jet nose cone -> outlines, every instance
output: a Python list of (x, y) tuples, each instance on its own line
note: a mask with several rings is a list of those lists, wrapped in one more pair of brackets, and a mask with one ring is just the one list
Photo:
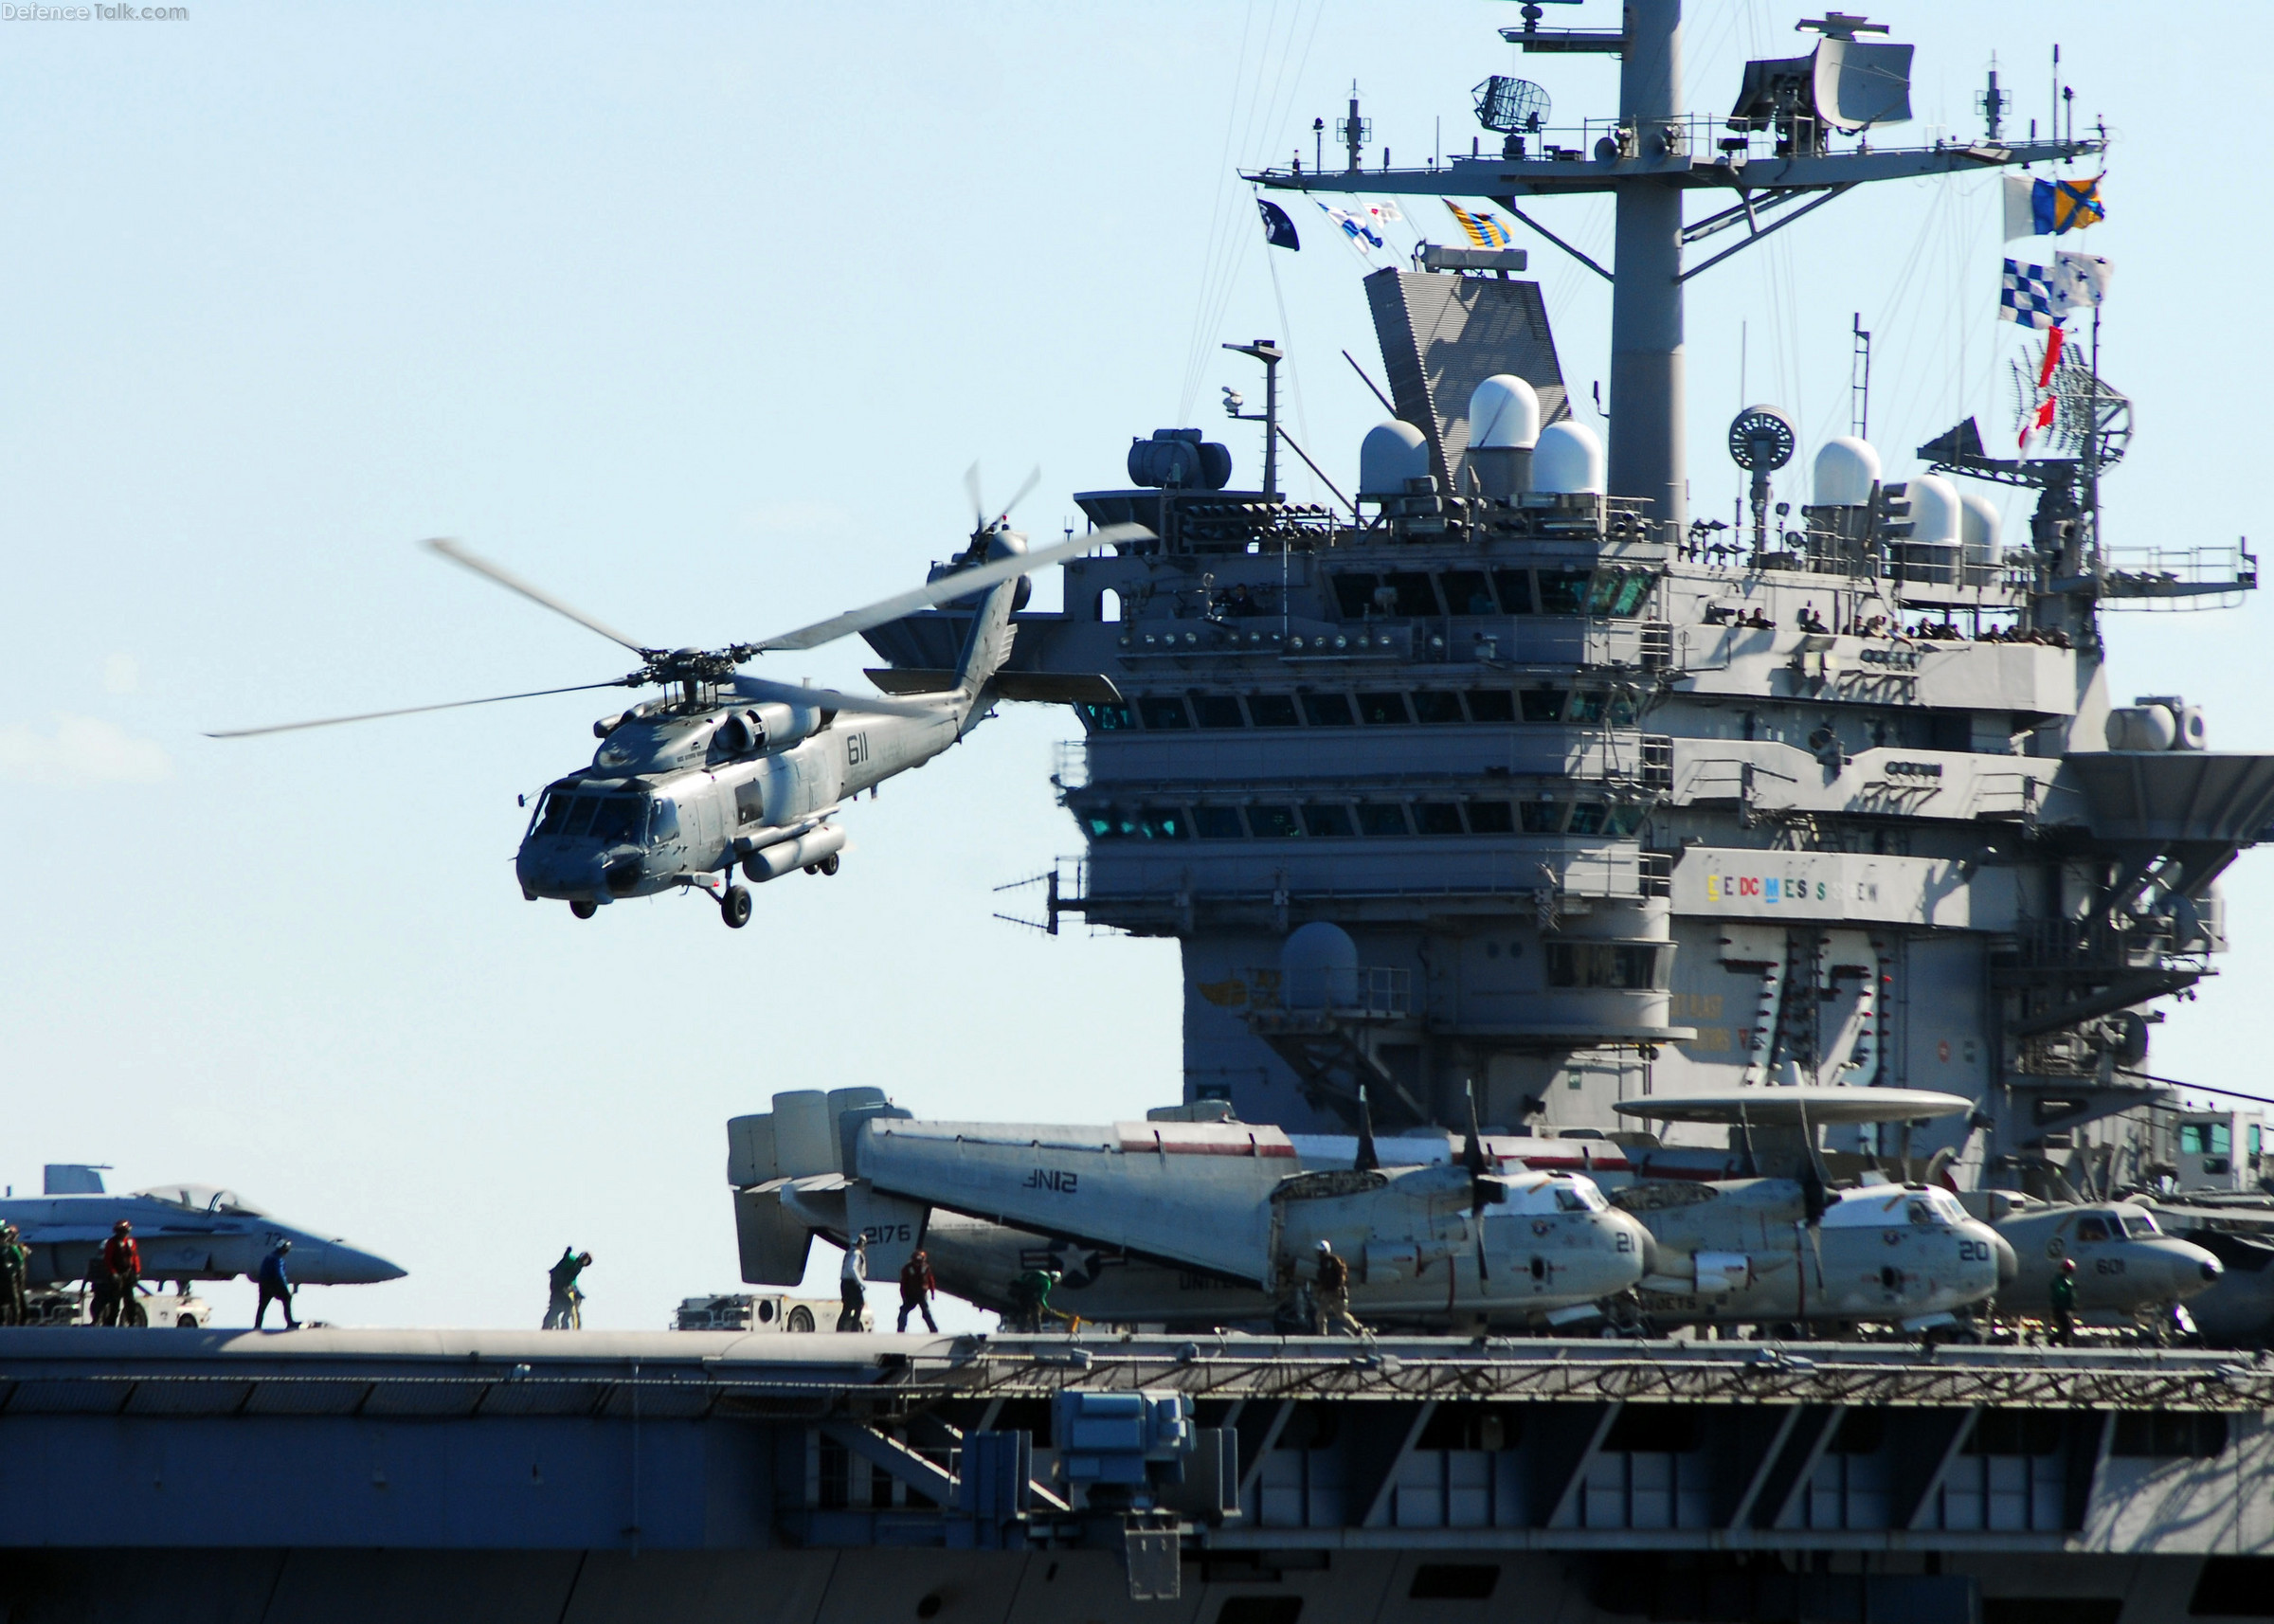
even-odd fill
[(316, 1257), (298, 1265), (297, 1272), (310, 1284), (375, 1284), (405, 1277), (407, 1272), (385, 1258), (340, 1242), (331, 1242), (322, 1247)]
[(1977, 1226), (1992, 1247), (1996, 1260), (1998, 1284), (2001, 1289), (2011, 1284), (2017, 1278), (2019, 1272), (2018, 1258), (2010, 1241), (1986, 1226)]

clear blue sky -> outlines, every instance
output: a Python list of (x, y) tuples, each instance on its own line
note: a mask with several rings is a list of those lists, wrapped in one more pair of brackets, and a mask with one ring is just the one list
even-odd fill
[[(567, 1241), (593, 1249), (592, 1323), (658, 1326), (678, 1297), (735, 1282), (721, 1125), (781, 1088), (875, 1083), (925, 1113), (1105, 1119), (1179, 1095), (1178, 971), (1173, 945), (1013, 929), (994, 890), (1079, 848), (1046, 783), (1061, 713), (1014, 713), (848, 819), (857, 848), (839, 877), (769, 886), (739, 935), (694, 900), (620, 906), (588, 925), (520, 899), (509, 870), (526, 792), (589, 757), (590, 696), (226, 745), (202, 729), (613, 677), (617, 650), (413, 550), (420, 536), (454, 533), (645, 640), (705, 643), (762, 635), (912, 583), (966, 528), (960, 476), (976, 457), (1000, 493), (1038, 460), (1046, 479), (1020, 517), (1054, 530), (1076, 489), (1117, 483), (1128, 435), (1210, 417), (1218, 384), (1253, 382), (1218, 341), (1277, 335), (1296, 346), (1297, 432), (1339, 475), (1378, 410), (1335, 352), (1377, 363), (1353, 259), (1312, 227), (1273, 281), (1233, 162), (1282, 159), (1359, 84), (1398, 162), (1470, 144), (1469, 86), (1512, 63), (1489, 3), (928, 7), (255, 6), (191, 0), (186, 22), (0, 25), (7, 316), (0, 322), (0, 659), (11, 698), (0, 743), (11, 877), (0, 938), (1, 1180), (34, 1187), (45, 1160), (109, 1161), (122, 1182), (212, 1180), (397, 1258), (412, 1276), (309, 1305), (346, 1323), (535, 1323), (545, 1266)], [(2108, 483), (2115, 541), (2229, 541), (2264, 509), (2265, 326), (2254, 288), (2269, 235), (2244, 176), (2266, 27), (2260, 8), (2176, 7), (2081, 38), (2074, 6), (1906, 6), (1884, 13), (1919, 49), (1919, 119), (1973, 135), (1972, 94), (1994, 49), (2028, 117), (2045, 116), (2048, 45), (2115, 135), (2106, 224), (2082, 244), (2117, 260), (2106, 370), (2141, 402), (2138, 453)], [(1844, 427), (1850, 312), (1880, 334), (1874, 429), (1891, 463), (1969, 409), (2002, 430), (1994, 181), (1852, 195), (1695, 285), (1689, 323), (1694, 500), (1719, 513), (1737, 488), (1719, 440), (1743, 394), (1787, 406), (1811, 441)], [(2123, 618), (2115, 627), (2118, 693), (2180, 692), (2209, 705), (2215, 745), (2274, 749), (2263, 606), (2223, 615)], [(2271, 863), (2247, 857), (2230, 878), (2228, 973), (2158, 1038), (2158, 1068), (2211, 1082), (2247, 1078), (2274, 962), (2262, 928)], [(1693, 108), (1724, 111), (1744, 57), (1797, 52), (1791, 8), (1694, 4), (1687, 58)], [(1608, 302), (1602, 284), (1534, 244), (1575, 394), (1603, 375)], [(1615, 106), (1612, 64), (1533, 58), (1563, 121)], [(1608, 246), (1607, 204), (1543, 208), (1589, 248)], [(857, 643), (767, 671), (857, 680)], [(1254, 430), (1225, 436), (1252, 476)]]

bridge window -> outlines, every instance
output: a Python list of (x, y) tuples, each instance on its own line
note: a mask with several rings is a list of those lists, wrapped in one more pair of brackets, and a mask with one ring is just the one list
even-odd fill
[(1076, 707), (1089, 731), (1128, 731), (1134, 727), (1134, 719), (1127, 704), (1081, 702)]
[(1253, 725), (1257, 728), (1293, 728), (1299, 724), (1293, 696), (1283, 694), (1260, 694), (1249, 696), (1248, 707)]
[(1662, 949), (1645, 945), (1558, 942), (1545, 945), (1546, 982), (1550, 987), (1586, 989), (1659, 990), (1658, 977)]
[(1147, 730), (1182, 730), (1190, 728), (1191, 722), (1184, 699), (1174, 695), (1142, 697), (1139, 702), (1139, 712)]
[(1467, 808), (1470, 832), (1480, 835), (1514, 833), (1513, 808), (1506, 801), (1471, 802)]
[(1349, 572), (1335, 574), (1332, 579), (1341, 614), (1344, 619), (1363, 619), (1372, 610), (1374, 591), (1379, 584), (1379, 577), (1371, 573)]
[(1538, 572), (1538, 586), (1541, 613), (1555, 615), (1577, 615), (1585, 613), (1593, 572), (1585, 569), (1543, 569)]
[(1405, 697), (1401, 693), (1362, 694), (1357, 696), (1357, 709), (1361, 719), (1367, 724), (1402, 724), (1409, 721)]
[(1535, 835), (1561, 833), (1567, 804), (1543, 797), (1519, 803), (1523, 833)]
[(1435, 591), (1430, 575), (1425, 572), (1394, 572), (1384, 575), (1382, 587), (1376, 590), (1375, 599), (1379, 611), (1386, 591), (1390, 604), (1389, 613), (1407, 618), (1435, 616), (1440, 613)]
[(1244, 726), (1239, 698), (1230, 695), (1200, 695), (1194, 697), (1192, 703), (1200, 727), (1205, 730), (1237, 729)]
[(1140, 810), (1136, 830), (1142, 839), (1182, 839), (1190, 837), (1190, 826), (1181, 809), (1172, 807), (1149, 807)]
[(1248, 821), (1251, 831), (1257, 839), (1295, 838), (1301, 833), (1291, 808), (1284, 805), (1260, 805), (1248, 807)]
[(1349, 807), (1337, 803), (1309, 803), (1303, 806), (1303, 821), (1308, 835), (1318, 838), (1348, 838), (1354, 834)]
[(1525, 569), (1502, 568), (1492, 572), (1502, 609), (1510, 615), (1534, 613), (1536, 604), (1530, 572)]
[(1414, 806), (1415, 820), (1419, 832), (1424, 835), (1459, 835), (1465, 832), (1458, 804), (1448, 802), (1421, 802)]
[(1234, 806), (1203, 805), (1195, 809), (1194, 818), (1196, 833), (1201, 839), (1236, 839), (1244, 838), (1245, 832), (1238, 810)]
[(1516, 712), (1513, 695), (1505, 690), (1471, 690), (1468, 695), (1470, 714), (1472, 720), (1481, 723), (1503, 723), (1515, 721)]
[(1398, 803), (1366, 803), (1359, 808), (1359, 821), (1363, 833), (1369, 837), (1402, 837), (1409, 833), (1404, 807)]
[(1439, 586), (1447, 612), (1453, 615), (1489, 616), (1496, 610), (1486, 574), (1480, 570), (1447, 570), (1439, 576)]
[(1309, 725), (1316, 727), (1346, 727), (1354, 724), (1349, 700), (1339, 693), (1316, 693), (1304, 695), (1304, 706)]
[(1606, 809), (1600, 803), (1581, 803), (1574, 804), (1568, 829), (1570, 833), (1578, 835), (1592, 835), (1603, 832)]
[(2231, 1151), (2230, 1127), (2225, 1123), (2193, 1123), (2181, 1125), (2179, 1131), (2179, 1149), (2182, 1154), (2203, 1154), (2225, 1155)]
[(1541, 724), (1562, 722), (1570, 697), (1566, 690), (1550, 687), (1540, 687), (1524, 691), (1521, 695), (1522, 715), (1524, 722)]
[(1460, 697), (1456, 693), (1442, 691), (1418, 691), (1412, 696), (1414, 708), (1419, 721), (1424, 724), (1461, 723), (1464, 719)]

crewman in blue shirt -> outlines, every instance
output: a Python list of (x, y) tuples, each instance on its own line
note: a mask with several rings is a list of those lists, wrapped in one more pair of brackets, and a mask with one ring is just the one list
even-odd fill
[(292, 1289), (287, 1276), (285, 1260), (293, 1243), (288, 1239), (281, 1239), (261, 1261), (258, 1276), (259, 1299), (254, 1328), (262, 1329), (265, 1314), (272, 1300), (280, 1305), (287, 1330), (298, 1329), (292, 1305)]

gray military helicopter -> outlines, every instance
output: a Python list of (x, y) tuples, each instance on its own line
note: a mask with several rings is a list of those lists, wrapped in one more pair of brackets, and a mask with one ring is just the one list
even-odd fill
[(872, 1279), (886, 1279), (923, 1243), (945, 1289), (987, 1307), (1006, 1308), (1010, 1282), (1040, 1257), (1054, 1257), (1071, 1292), (1064, 1305), (1086, 1318), (1201, 1326), (1280, 1323), (1314, 1271), (1317, 1243), (1325, 1239), (1350, 1263), (1352, 1308), (1369, 1324), (1440, 1329), (1515, 1328), (1596, 1313), (1595, 1304), (1631, 1290), (1642, 1275), (1646, 1235), (1638, 1221), (1613, 1210), (1583, 1173), (1536, 1171), (1491, 1158), (1472, 1125), (1458, 1162), (1397, 1166), (1364, 1132), (1342, 1167), (1305, 1167), (1285, 1132), (1174, 1109), (1144, 1121), (1093, 1127), (915, 1122), (870, 1090), (777, 1094), (773, 1113), (735, 1119), (730, 1129), (745, 1279), (783, 1285), (802, 1278), (812, 1235), (866, 1240)]
[(44, 1195), (0, 1200), (0, 1221), (15, 1223), (31, 1260), (27, 1285), (34, 1288), (82, 1279), (120, 1218), (132, 1223), (145, 1281), (219, 1280), (256, 1274), (262, 1259), (280, 1239), (293, 1242), (289, 1270), (294, 1284), (373, 1284), (404, 1277), (406, 1271), (388, 1260), (335, 1237), (284, 1222), (229, 1189), (202, 1183), (171, 1182), (124, 1194), (105, 1192), (99, 1170), (79, 1164), (51, 1165)]
[[(239, 738), (609, 687), (661, 687), (665, 694), (594, 723), (601, 745), (589, 767), (553, 782), (542, 792), (516, 856), (515, 871), (526, 899), (562, 899), (585, 920), (611, 902), (680, 889), (701, 890), (718, 903), (725, 924), (739, 929), (751, 917), (751, 893), (731, 880), (736, 864), (753, 884), (794, 873), (836, 874), (847, 839), (834, 816), (861, 790), (925, 763), (958, 742), (1004, 697), (1063, 701), (1117, 697), (1103, 677), (1062, 679), (1047, 692), (998, 678), (1016, 634), (1010, 616), (1028, 589), (1026, 575), (1083, 552), (1152, 536), (1143, 526), (1120, 525), (1031, 551), (1004, 512), (991, 522), (983, 514), (966, 550), (924, 586), (777, 636), (714, 649), (663, 649), (641, 644), (450, 539), (428, 541), (432, 550), (635, 653), (643, 663), (629, 675), (596, 683), (216, 732), (208, 737)], [(958, 662), (940, 691), (893, 698), (783, 683), (738, 673), (738, 668), (767, 651), (812, 649), (923, 608), (953, 601), (975, 609)]]
[(1892, 1323), (1911, 1331), (1937, 1331), (2018, 1276), (2013, 1248), (1940, 1187), (1881, 1182), (1835, 1191), (1824, 1180), (1814, 1136), (1826, 1124), (1908, 1121), (1967, 1112), (1972, 1103), (1958, 1096), (1895, 1088), (1803, 1085), (1754, 1088), (1732, 1094), (1651, 1096), (1617, 1102), (1619, 1111), (1648, 1119), (1727, 1124), (1748, 1167), (1783, 1176), (1684, 1177), (1679, 1155), (1640, 1157), (1633, 1181), (1613, 1192), (1613, 1201), (1643, 1221), (1652, 1236), (1649, 1272), (1640, 1284), (1640, 1308), (1647, 1324)]

